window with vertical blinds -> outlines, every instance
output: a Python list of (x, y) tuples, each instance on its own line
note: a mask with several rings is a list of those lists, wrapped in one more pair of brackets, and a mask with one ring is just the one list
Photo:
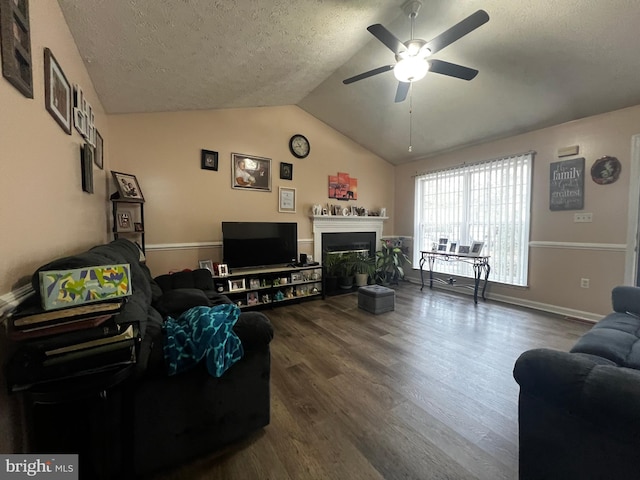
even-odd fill
[[(438, 238), (445, 238), (460, 245), (470, 245), (475, 241), (485, 242), (481, 254), (490, 256), (491, 274), (491, 281), (523, 286), (527, 285), (528, 269), (528, 250), (530, 217), (532, 152), (425, 174), (416, 177), (415, 239), (417, 243), (414, 253), (414, 265), (419, 263), (420, 251), (431, 250), (433, 243), (438, 243)], [(460, 262), (438, 262), (437, 271), (456, 275), (473, 277), (473, 270), (470, 265)]]

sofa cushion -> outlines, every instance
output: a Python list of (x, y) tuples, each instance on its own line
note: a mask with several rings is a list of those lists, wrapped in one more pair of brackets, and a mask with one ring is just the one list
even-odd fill
[(176, 318), (185, 311), (196, 306), (211, 306), (210, 300), (202, 290), (195, 288), (180, 288), (168, 291), (161, 296), (153, 305), (156, 310), (164, 317), (170, 316)]
[(214, 290), (213, 280), (210, 271), (206, 269), (197, 269), (192, 271), (183, 271), (170, 274), (161, 275), (155, 278), (155, 282), (159, 285), (163, 292), (167, 292), (175, 289), (194, 288), (205, 291), (210, 290)]
[(571, 350), (572, 353), (585, 353), (605, 358), (614, 362), (619, 366), (640, 369), (640, 318), (626, 313), (613, 313), (608, 315), (581, 337)]

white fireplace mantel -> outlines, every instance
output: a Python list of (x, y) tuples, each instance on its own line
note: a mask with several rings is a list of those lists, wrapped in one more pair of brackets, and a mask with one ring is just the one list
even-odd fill
[(314, 261), (322, 262), (322, 233), (375, 232), (375, 247), (376, 249), (382, 237), (384, 221), (389, 217), (363, 216), (354, 216), (323, 215), (319, 216), (312, 216), (313, 228), (314, 252)]

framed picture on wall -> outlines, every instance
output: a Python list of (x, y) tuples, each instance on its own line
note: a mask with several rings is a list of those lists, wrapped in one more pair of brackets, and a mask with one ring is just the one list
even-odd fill
[(50, 49), (45, 48), (44, 53), (45, 96), (45, 105), (47, 110), (60, 126), (67, 134), (71, 135), (72, 117), (72, 94), (71, 87), (65, 75)]
[(218, 152), (206, 150), (202, 149), (201, 152), (201, 168), (204, 169), (218, 171)]
[(0, 0), (0, 42), (2, 62), (2, 75), (27, 98), (33, 98), (33, 90), (32, 67), (30, 33), (29, 8), (28, 0)]
[(279, 187), (279, 212), (284, 213), (296, 213), (296, 188)]
[(280, 165), (280, 179), (288, 180), (292, 180), (292, 176), (293, 164), (289, 163), (281, 162)]
[(231, 167), (232, 173), (232, 187), (238, 189), (264, 191), (271, 191), (271, 159), (243, 154), (232, 153), (232, 163)]
[(94, 160), (95, 164), (99, 169), (103, 170), (103, 145), (104, 147), (103, 139), (99, 132), (95, 129), (96, 138), (95, 153)]

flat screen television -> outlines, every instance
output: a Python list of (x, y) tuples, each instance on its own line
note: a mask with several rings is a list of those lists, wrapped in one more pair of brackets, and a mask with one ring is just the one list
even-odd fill
[(273, 222), (222, 222), (223, 252), (223, 263), (227, 264), (229, 268), (242, 268), (294, 264), (297, 260), (297, 223)]

